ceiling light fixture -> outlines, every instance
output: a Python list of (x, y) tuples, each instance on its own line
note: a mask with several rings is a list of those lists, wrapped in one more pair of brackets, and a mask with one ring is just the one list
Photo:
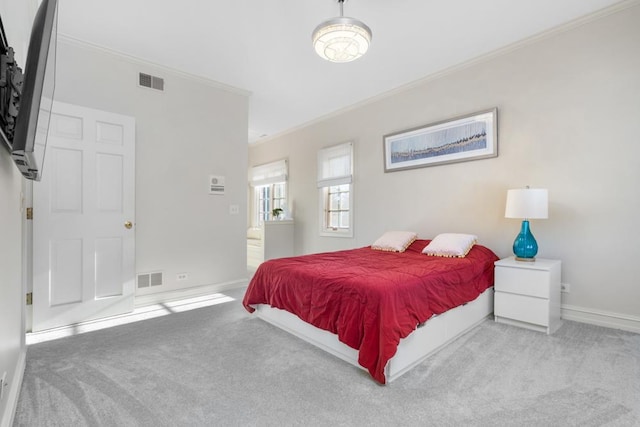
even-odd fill
[(323, 22), (313, 30), (312, 39), (315, 50), (319, 56), (332, 62), (350, 62), (364, 55), (368, 49), (371, 41), (372, 35), (371, 29), (367, 25), (356, 19), (343, 16), (343, 6), (344, 0), (337, 0), (340, 6), (340, 17), (333, 18)]

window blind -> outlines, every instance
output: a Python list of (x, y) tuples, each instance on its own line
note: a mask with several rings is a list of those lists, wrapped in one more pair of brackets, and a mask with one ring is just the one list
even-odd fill
[(320, 188), (337, 185), (348, 184), (352, 183), (352, 159), (353, 145), (351, 142), (342, 144), (322, 149), (318, 152), (318, 172), (317, 187)]
[(252, 167), (249, 171), (249, 182), (251, 186), (261, 186), (281, 182), (287, 181), (288, 175), (288, 169), (287, 160), (279, 160), (279, 161)]

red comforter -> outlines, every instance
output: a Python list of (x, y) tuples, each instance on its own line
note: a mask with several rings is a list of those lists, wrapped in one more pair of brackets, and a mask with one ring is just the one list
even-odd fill
[(473, 300), (493, 284), (493, 263), (499, 258), (486, 247), (475, 245), (465, 258), (447, 258), (427, 256), (421, 253), (429, 240), (417, 240), (403, 253), (377, 251), (367, 247), (357, 249), (270, 260), (260, 265), (249, 285), (242, 303), (249, 312), (254, 312), (253, 304), (265, 304), (294, 313), (305, 322), (338, 335), (340, 341), (359, 351), (359, 364), (367, 369), (373, 378), (385, 384), (384, 369), (389, 359), (394, 356), (401, 338), (408, 336), (418, 325), (433, 316)]

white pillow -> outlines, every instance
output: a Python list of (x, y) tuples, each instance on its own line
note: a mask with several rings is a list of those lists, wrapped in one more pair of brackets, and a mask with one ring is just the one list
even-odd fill
[(405, 231), (389, 231), (386, 232), (372, 244), (371, 248), (377, 250), (397, 252), (404, 252), (409, 245), (415, 241), (417, 237), (417, 233)]
[(452, 233), (444, 233), (437, 236), (423, 249), (422, 253), (433, 256), (452, 257), (464, 257), (471, 249), (477, 241), (477, 236), (468, 234)]

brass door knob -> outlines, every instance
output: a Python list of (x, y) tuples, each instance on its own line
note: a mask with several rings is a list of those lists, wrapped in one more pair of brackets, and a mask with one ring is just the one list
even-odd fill
[(124, 223), (124, 227), (127, 229), (131, 229), (133, 225), (131, 221), (127, 221)]

